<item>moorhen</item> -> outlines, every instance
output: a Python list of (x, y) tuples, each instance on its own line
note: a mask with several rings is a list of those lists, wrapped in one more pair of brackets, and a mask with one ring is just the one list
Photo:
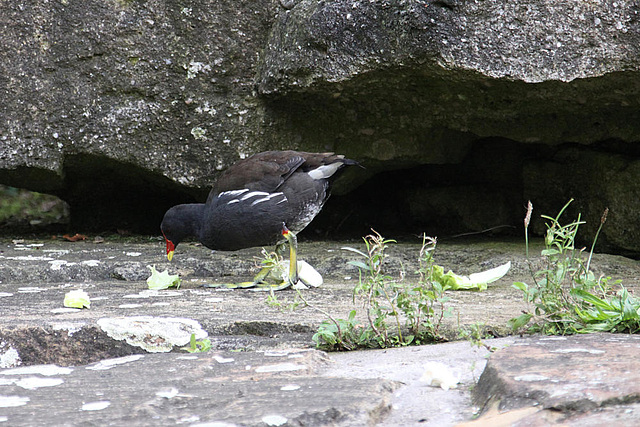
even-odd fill
[[(304, 229), (320, 211), (329, 196), (330, 184), (344, 166), (359, 164), (355, 161), (332, 153), (312, 153), (292, 151), (270, 151), (259, 153), (239, 161), (221, 174), (208, 196), (206, 203), (176, 205), (165, 213), (161, 228), (166, 241), (167, 256), (170, 261), (178, 244), (187, 237), (195, 237), (205, 246), (214, 250), (232, 251), (245, 248), (276, 244), (276, 252), (287, 240), (290, 247), (289, 278), (282, 288), (298, 283), (297, 258), (297, 240), (295, 234)], [(266, 275), (263, 270), (251, 283), (257, 286)]]

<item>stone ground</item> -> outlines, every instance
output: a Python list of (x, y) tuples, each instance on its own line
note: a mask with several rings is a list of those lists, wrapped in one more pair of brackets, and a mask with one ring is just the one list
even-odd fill
[[(637, 423), (638, 369), (634, 366), (640, 342), (634, 336), (595, 335), (575, 337), (509, 337), (484, 340), (484, 347), (461, 341), (407, 348), (327, 354), (313, 349), (311, 336), (325, 317), (319, 311), (308, 308), (292, 312), (266, 304), (267, 293), (247, 290), (223, 291), (201, 287), (203, 283), (240, 281), (251, 277), (259, 249), (217, 254), (195, 244), (181, 244), (171, 264), (164, 257), (163, 243), (156, 238), (116, 239), (91, 239), (71, 243), (60, 239), (0, 240), (0, 369), (0, 421), (12, 425), (426, 425), (441, 426), (467, 422), (485, 425), (545, 425), (552, 423), (599, 425), (603, 420), (615, 418), (625, 424)], [(483, 292), (449, 292), (454, 315), (446, 319), (442, 330), (452, 338), (462, 326), (481, 325), (486, 331), (504, 335), (506, 321), (526, 307), (511, 283), (529, 278), (521, 242), (484, 240), (440, 241), (435, 262), (464, 275), (512, 261), (510, 273)], [(359, 273), (346, 262), (356, 258), (341, 246), (363, 247), (361, 242), (334, 243), (314, 242), (300, 244), (300, 257), (315, 266), (326, 281), (321, 287), (305, 291), (307, 300), (334, 316), (345, 318), (353, 307), (352, 292)], [(614, 276), (633, 288), (640, 275), (638, 262), (618, 256), (596, 255), (592, 265), (601, 273)], [(411, 281), (419, 246), (418, 242), (393, 245), (389, 250), (389, 273), (396, 276), (403, 267)], [(422, 378), (427, 362), (442, 362), (461, 377), (457, 389), (446, 390), (428, 386)], [(148, 265), (182, 275), (183, 283), (179, 290), (148, 291)], [(63, 308), (64, 293), (81, 288), (91, 296), (91, 309), (77, 310)], [(193, 355), (181, 350), (192, 333), (211, 340), (212, 351)], [(284, 306), (294, 300), (295, 292), (287, 290), (276, 293)], [(471, 421), (481, 408), (486, 408), (481, 418)], [(538, 243), (531, 253), (540, 253)]]

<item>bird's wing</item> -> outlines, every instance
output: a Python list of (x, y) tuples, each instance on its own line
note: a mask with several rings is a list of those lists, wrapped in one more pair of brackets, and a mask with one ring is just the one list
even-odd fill
[(260, 153), (245, 159), (241, 160), (233, 165), (222, 174), (221, 174), (211, 192), (210, 197), (226, 191), (238, 190), (246, 188), (252, 191), (262, 191), (270, 193), (275, 191), (301, 166), (305, 163), (305, 159), (302, 154), (294, 151), (287, 151), (283, 152), (274, 151)]

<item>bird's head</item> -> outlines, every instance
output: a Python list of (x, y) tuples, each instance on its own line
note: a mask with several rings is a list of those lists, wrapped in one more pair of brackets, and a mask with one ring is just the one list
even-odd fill
[(199, 222), (203, 205), (191, 204), (184, 204), (175, 206), (169, 209), (165, 214), (160, 227), (166, 242), (166, 252), (168, 260), (171, 261), (175, 250), (179, 243), (189, 236), (196, 236)]

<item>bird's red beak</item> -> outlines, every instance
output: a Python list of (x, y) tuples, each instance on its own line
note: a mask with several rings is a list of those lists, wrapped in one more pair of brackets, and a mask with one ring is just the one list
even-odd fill
[(167, 240), (166, 242), (167, 258), (170, 262), (171, 261), (174, 253), (175, 247), (175, 246), (171, 241)]
[(175, 250), (175, 246), (174, 243), (169, 240), (164, 234), (164, 232), (163, 231), (163, 235), (165, 239), (166, 243), (166, 248), (167, 258), (170, 262), (171, 261)]

